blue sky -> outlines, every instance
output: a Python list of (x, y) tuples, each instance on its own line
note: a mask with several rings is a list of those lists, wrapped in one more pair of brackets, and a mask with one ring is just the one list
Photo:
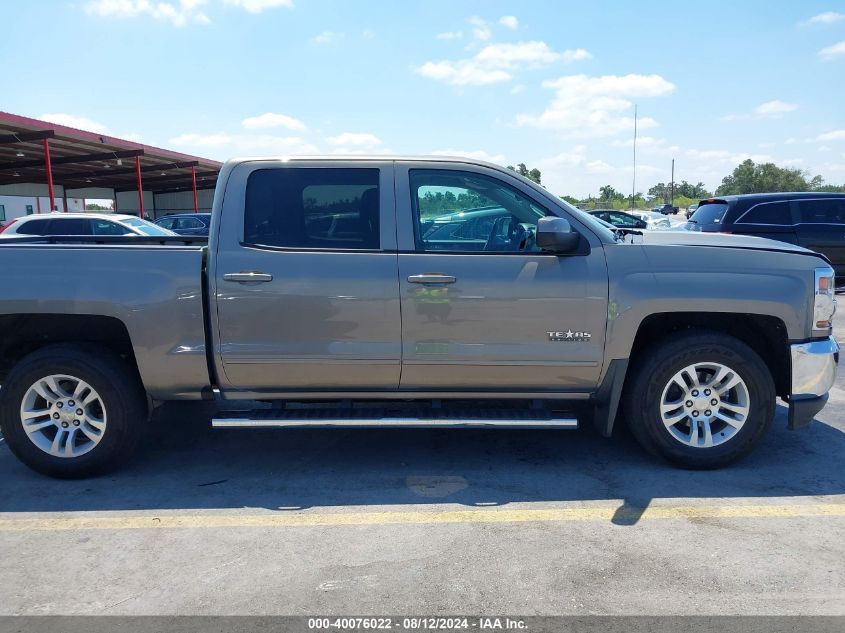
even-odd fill
[(583, 196), (608, 183), (630, 193), (633, 103), (640, 109), (637, 190), (669, 179), (670, 161), (676, 158), (676, 178), (716, 185), (742, 159), (768, 160), (822, 174), (829, 183), (845, 183), (845, 0), (691, 2), (525, 1), (180, 0), (43, 0), (0, 3), (0, 22), (9, 26), (0, 40), (0, 109), (222, 160), (237, 155), (337, 153), (467, 154), (505, 164), (523, 162), (542, 169), (544, 183), (556, 193)]

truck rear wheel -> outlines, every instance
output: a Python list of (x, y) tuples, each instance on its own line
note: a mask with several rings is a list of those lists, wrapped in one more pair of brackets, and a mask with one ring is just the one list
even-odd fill
[(771, 373), (759, 355), (747, 345), (732, 336), (710, 332), (688, 332), (674, 335), (641, 358), (635, 365), (625, 392), (624, 405), (629, 427), (639, 443), (649, 451), (685, 468), (700, 469), (717, 468), (738, 460), (749, 453), (761, 439), (773, 419), (776, 393)]
[(125, 461), (135, 447), (141, 425), (146, 417), (146, 402), (136, 374), (126, 363), (108, 350), (80, 345), (59, 344), (43, 348), (27, 356), (14, 368), (0, 391), (0, 427), (12, 452), (24, 463), (40, 473), (59, 478), (81, 478), (101, 473)]

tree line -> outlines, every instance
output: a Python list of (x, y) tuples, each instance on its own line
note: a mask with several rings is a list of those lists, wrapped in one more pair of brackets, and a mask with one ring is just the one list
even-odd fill
[[(671, 183), (658, 183), (644, 192), (637, 192), (633, 197), (617, 190), (611, 185), (605, 185), (599, 188), (598, 195), (579, 199), (570, 195), (560, 195), (561, 198), (574, 205), (587, 209), (604, 208), (624, 209), (629, 208), (646, 208), (651, 205), (673, 202), (675, 206), (686, 207), (708, 197), (753, 193), (799, 191), (845, 192), (845, 185), (827, 184), (821, 175), (810, 176), (809, 172), (796, 168), (780, 167), (771, 162), (757, 164), (750, 159), (746, 159), (724, 178), (714, 192), (710, 192), (702, 182), (692, 184), (684, 180), (674, 183), (674, 191)], [(542, 175), (539, 169), (529, 169), (524, 163), (507, 167), (541, 185)]]

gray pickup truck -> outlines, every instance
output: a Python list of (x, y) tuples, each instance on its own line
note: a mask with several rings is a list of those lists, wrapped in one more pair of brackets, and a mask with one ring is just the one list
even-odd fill
[(0, 244), (0, 424), (10, 450), (31, 468), (56, 477), (83, 477), (122, 463), (143, 433), (150, 414), (160, 402), (175, 400), (240, 400), (243, 412), (224, 406), (211, 423), (220, 428), (331, 426), (569, 428), (588, 423), (609, 437), (619, 417), (647, 450), (685, 468), (714, 468), (748, 454), (771, 424), (778, 396), (788, 403), (790, 428), (806, 426), (824, 405), (835, 377), (839, 349), (830, 332), (835, 307), (833, 270), (823, 256), (785, 243), (733, 235), (615, 230), (511, 171), (463, 158), (238, 159), (226, 163), (219, 177), (209, 238), (12, 238)]

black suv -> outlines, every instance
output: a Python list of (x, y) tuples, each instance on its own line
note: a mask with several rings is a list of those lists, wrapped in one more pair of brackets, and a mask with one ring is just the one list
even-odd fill
[(774, 193), (735, 195), (703, 200), (685, 227), (691, 230), (741, 234), (773, 239), (796, 244), (825, 255), (831, 261), (837, 277), (845, 282), (845, 193), (802, 192), (798, 193)]

